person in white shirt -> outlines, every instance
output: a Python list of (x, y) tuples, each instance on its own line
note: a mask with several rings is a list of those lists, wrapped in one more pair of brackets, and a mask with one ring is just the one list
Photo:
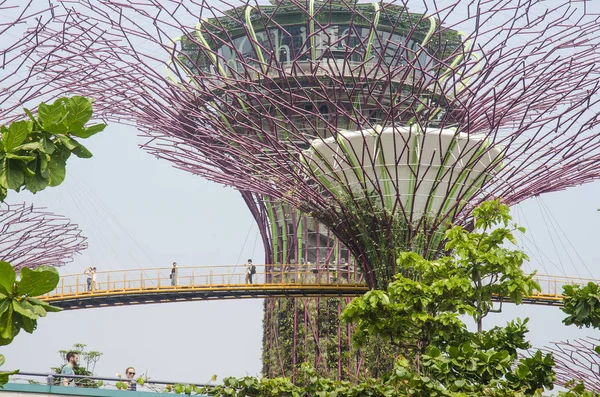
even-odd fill
[(256, 271), (255, 265), (253, 265), (252, 260), (253, 259), (248, 259), (247, 263), (244, 264), (245, 270), (245, 283), (248, 284), (248, 283), (252, 284), (253, 282), (252, 278)]

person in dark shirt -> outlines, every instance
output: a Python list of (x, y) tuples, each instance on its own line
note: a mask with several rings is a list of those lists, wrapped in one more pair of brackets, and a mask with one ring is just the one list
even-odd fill
[(177, 286), (178, 282), (178, 272), (177, 263), (175, 262), (174, 261), (173, 266), (170, 274), (171, 284), (173, 286)]

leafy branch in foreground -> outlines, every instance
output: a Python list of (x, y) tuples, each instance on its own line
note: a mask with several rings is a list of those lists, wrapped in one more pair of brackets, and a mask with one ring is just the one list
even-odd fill
[(18, 191), (25, 189), (35, 193), (44, 189), (49, 186), (56, 186), (64, 181), (66, 173), (66, 163), (71, 154), (84, 158), (92, 158), (92, 153), (74, 138), (85, 139), (105, 129), (105, 124), (86, 125), (92, 116), (92, 104), (90, 99), (79, 96), (74, 96), (69, 98), (59, 98), (50, 104), (42, 103), (38, 106), (37, 117), (29, 110), (25, 109), (28, 120), (16, 121), (7, 126), (0, 126), (0, 202), (5, 200), (8, 190)]
[[(0, 202), (4, 202), (9, 190), (19, 191), (25, 189), (35, 193), (49, 186), (57, 186), (65, 180), (67, 159), (73, 154), (82, 158), (92, 158), (92, 153), (74, 138), (85, 139), (105, 129), (105, 124), (86, 125), (92, 117), (92, 103), (90, 99), (80, 96), (59, 98), (50, 104), (41, 103), (38, 108), (36, 117), (29, 109), (24, 109), (28, 119), (0, 126)], [(38, 318), (45, 316), (47, 312), (61, 310), (35, 298), (54, 289), (59, 281), (58, 271), (52, 267), (41, 266), (33, 270), (22, 267), (18, 281), (13, 266), (6, 262), (0, 262), (0, 346), (9, 344), (22, 329), (29, 333), (36, 329)], [(0, 372), (0, 387), (6, 383), (11, 372)], [(4, 356), (0, 355), (0, 366), (5, 362)]]
[[(59, 282), (59, 273), (54, 267), (41, 266), (33, 270), (28, 268), (21, 268), (19, 280), (14, 269), (8, 262), (0, 262), (0, 346), (9, 345), (22, 329), (31, 334), (37, 327), (37, 320), (41, 317), (45, 317), (48, 312), (56, 312), (61, 310), (36, 298), (53, 290)], [(0, 373), (0, 387), (8, 381), (8, 376), (19, 371)], [(4, 356), (0, 355), (0, 366), (4, 363)]]
[(600, 286), (593, 282), (589, 282), (586, 286), (574, 285), (567, 285), (563, 286), (563, 306), (561, 310), (568, 315), (562, 322), (566, 325), (574, 325), (580, 328), (586, 327), (587, 328), (591, 327), (596, 329), (600, 327)]

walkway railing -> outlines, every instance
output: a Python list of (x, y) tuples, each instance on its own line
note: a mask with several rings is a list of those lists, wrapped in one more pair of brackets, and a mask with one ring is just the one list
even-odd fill
[[(87, 274), (74, 274), (62, 276), (58, 286), (55, 290), (43, 297), (50, 301), (65, 298), (98, 296), (110, 294), (121, 294), (157, 291), (179, 291), (200, 290), (204, 291), (217, 290), (257, 290), (278, 287), (282, 297), (286, 295), (286, 290), (295, 291), (310, 286), (313, 291), (319, 288), (330, 291), (337, 288), (341, 291), (354, 287), (350, 294), (359, 294), (367, 290), (362, 276), (356, 267), (346, 265), (308, 264), (277, 264), (275, 265), (256, 265), (257, 274), (252, 275), (252, 284), (247, 278), (244, 266), (238, 265), (179, 267), (174, 281), (170, 278), (171, 268), (157, 268), (135, 269), (97, 272), (92, 283), (88, 285)], [(599, 281), (591, 279), (544, 275), (535, 276), (542, 289), (533, 293), (528, 300), (554, 302), (562, 301), (562, 286), (569, 284), (585, 284)]]
[(143, 290), (197, 288), (230, 287), (252, 287), (295, 284), (332, 286), (339, 285), (363, 285), (363, 279), (358, 270), (351, 266), (346, 265), (308, 264), (298, 265), (294, 264), (256, 265), (256, 272), (252, 277), (252, 284), (247, 277), (244, 265), (203, 266), (193, 267), (178, 267), (175, 281), (170, 276), (172, 268), (149, 268), (96, 272), (94, 281), (89, 286), (87, 274), (72, 274), (62, 276), (57, 288), (44, 297), (51, 297), (81, 295), (89, 295), (116, 292)]

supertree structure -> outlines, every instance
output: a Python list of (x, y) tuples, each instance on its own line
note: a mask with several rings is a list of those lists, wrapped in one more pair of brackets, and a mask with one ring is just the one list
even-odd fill
[[(39, 48), (44, 45), (44, 39), (40, 34), (53, 20), (53, 11), (58, 7), (49, 3), (43, 7), (30, 1), (19, 4), (0, 0), (0, 126), (7, 128), (11, 121), (25, 117), (22, 106), (33, 100), (38, 100), (42, 97), (60, 94), (48, 83), (35, 78), (38, 74), (35, 68), (36, 58)], [(0, 260), (10, 262), (17, 271), (24, 267), (33, 268), (43, 265), (60, 266), (72, 261), (74, 256), (87, 248), (87, 242), (77, 225), (70, 222), (67, 218), (27, 204), (9, 204), (0, 202)], [(4, 142), (0, 139), (0, 150), (4, 151)], [(2, 159), (2, 168), (6, 166)]]
[(595, 350), (600, 344), (600, 339), (588, 337), (586, 338), (576, 339), (552, 343), (551, 347), (546, 347), (544, 350), (553, 354), (556, 365), (554, 369), (556, 373), (556, 384), (563, 387), (568, 383), (572, 381), (585, 381), (586, 390), (593, 391), (597, 393), (600, 392), (600, 354)]
[(0, 260), (10, 262), (17, 271), (23, 267), (34, 268), (41, 265), (58, 266), (71, 262), (74, 255), (79, 253), (87, 248), (87, 244), (78, 227), (62, 216), (47, 212), (42, 209), (37, 209), (30, 205), (22, 204), (16, 205), (0, 204)]
[(39, 77), (41, 68), (35, 68), (36, 64), (45, 60), (37, 58), (40, 49), (49, 41), (39, 34), (56, 21), (53, 17), (58, 6), (48, 3), (43, 6), (32, 1), (24, 2), (0, 0), (0, 124), (8, 124), (9, 122), (24, 116), (23, 107), (31, 101), (60, 95), (60, 87), (58, 92), (54, 87)]
[[(354, 267), (372, 288), (383, 288), (396, 273), (395, 257), (398, 250), (413, 250), (431, 258), (443, 253), (443, 232), (452, 224), (469, 225), (472, 209), (484, 200), (500, 197), (509, 206), (541, 194), (592, 181), (600, 177), (598, 115), (598, 42), (600, 27), (597, 16), (586, 11), (586, 2), (526, 0), (476, 1), (368, 3), (336, 0), (283, 0), (264, 5), (245, 2), (214, 7), (203, 1), (84, 1), (62, 2), (69, 11), (41, 33), (44, 40), (56, 40), (32, 68), (55, 87), (95, 97), (100, 114), (108, 118), (135, 125), (150, 138), (145, 149), (187, 171), (238, 189), (260, 227), (266, 262), (293, 270), (334, 268), (338, 279), (348, 279)], [(348, 348), (351, 329), (336, 323), (343, 301), (284, 299), (265, 302), (264, 371), (268, 375), (293, 373), (298, 363), (309, 360), (325, 372), (341, 378), (380, 368), (387, 349), (376, 344), (373, 352), (355, 353)]]

